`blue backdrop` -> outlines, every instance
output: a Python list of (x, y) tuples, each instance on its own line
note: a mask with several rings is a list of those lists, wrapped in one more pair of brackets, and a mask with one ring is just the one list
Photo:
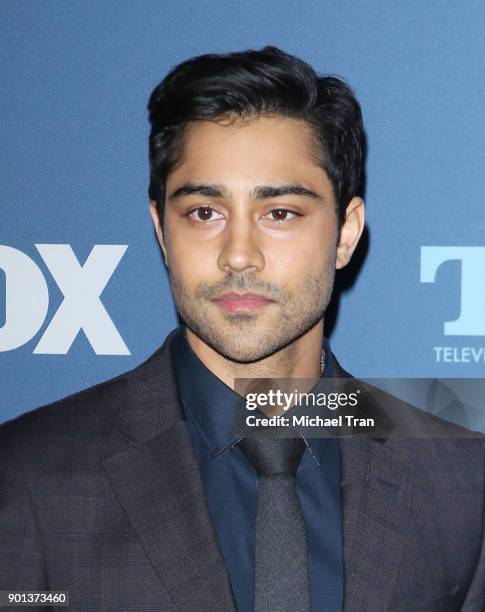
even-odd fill
[[(345, 286), (329, 319), (332, 348), (345, 368), (360, 377), (485, 377), (485, 195), (483, 102), (485, 95), (485, 4), (474, 0), (445, 2), (329, 1), (167, 0), (155, 2), (40, 2), (16, 0), (0, 7), (1, 220), (0, 225), (0, 422), (135, 367), (157, 348), (177, 322), (167, 280), (147, 210), (147, 136), (146, 103), (150, 92), (172, 66), (190, 56), (206, 52), (225, 52), (274, 44), (309, 61), (318, 71), (340, 75), (351, 84), (362, 104), (368, 139), (366, 204), (368, 230), (357, 258), (361, 269), (344, 273), (339, 281)], [(68, 281), (82, 278), (102, 292), (101, 297), (73, 293)], [(86, 321), (86, 330), (76, 334), (76, 321)], [(107, 261), (104, 272), (95, 263)]]

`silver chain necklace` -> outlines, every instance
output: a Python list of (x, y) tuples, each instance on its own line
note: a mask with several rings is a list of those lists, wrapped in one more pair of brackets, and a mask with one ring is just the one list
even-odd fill
[(320, 357), (320, 377), (323, 376), (325, 370), (326, 364), (326, 354), (324, 349), (322, 348), (321, 354)]

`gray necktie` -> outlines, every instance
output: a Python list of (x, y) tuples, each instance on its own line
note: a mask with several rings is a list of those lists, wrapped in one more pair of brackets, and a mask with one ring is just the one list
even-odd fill
[(255, 581), (254, 608), (255, 612), (310, 612), (310, 604), (306, 534), (302, 512), (296, 492), (294, 478), (301, 457), (306, 447), (304, 440), (300, 438), (255, 439), (247, 438), (240, 441), (239, 446), (258, 474), (258, 485), (255, 539)]

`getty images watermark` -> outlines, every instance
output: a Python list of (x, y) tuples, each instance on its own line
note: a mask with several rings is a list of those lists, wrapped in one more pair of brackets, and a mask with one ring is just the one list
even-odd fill
[(265, 430), (276, 430), (280, 436), (291, 437), (304, 434), (315, 437), (321, 437), (343, 431), (370, 430), (376, 427), (375, 416), (360, 409), (361, 391), (356, 380), (324, 378), (326, 379), (237, 379), (235, 387), (241, 399), (236, 411), (236, 429), (240, 431)]
[[(341, 427), (345, 425), (356, 427), (372, 427), (376, 425), (373, 418), (363, 418), (350, 414), (339, 413), (333, 416), (322, 414), (295, 413), (289, 414), (293, 408), (312, 407), (320, 407), (332, 412), (340, 408), (355, 408), (358, 404), (360, 390), (348, 392), (337, 392), (313, 391), (305, 392), (295, 389), (289, 393), (278, 388), (266, 391), (252, 392), (247, 393), (245, 397), (245, 409), (253, 413), (246, 415), (245, 424), (249, 427)], [(263, 416), (254, 413), (256, 410), (264, 412)]]

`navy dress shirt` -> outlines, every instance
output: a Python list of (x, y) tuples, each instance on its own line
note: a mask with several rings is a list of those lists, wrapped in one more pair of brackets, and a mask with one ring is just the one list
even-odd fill
[[(225, 560), (238, 610), (242, 612), (253, 612), (254, 586), (254, 545), (257, 487), (257, 477), (255, 471), (237, 446), (238, 440), (235, 434), (234, 405), (241, 398), (219, 379), (200, 361), (191, 348), (186, 337), (184, 327), (180, 327), (172, 345), (172, 355), (178, 387), (196, 457), (198, 461), (209, 510), (216, 532), (219, 545)], [(307, 533), (311, 610), (315, 612), (337, 612), (342, 610), (343, 598), (342, 525), (340, 487), (341, 472), (339, 447), (337, 438), (305, 438), (307, 446), (300, 462), (296, 476), (296, 488), (303, 514)], [(324, 345), (327, 357), (324, 376), (334, 376), (330, 348), (326, 339)]]

